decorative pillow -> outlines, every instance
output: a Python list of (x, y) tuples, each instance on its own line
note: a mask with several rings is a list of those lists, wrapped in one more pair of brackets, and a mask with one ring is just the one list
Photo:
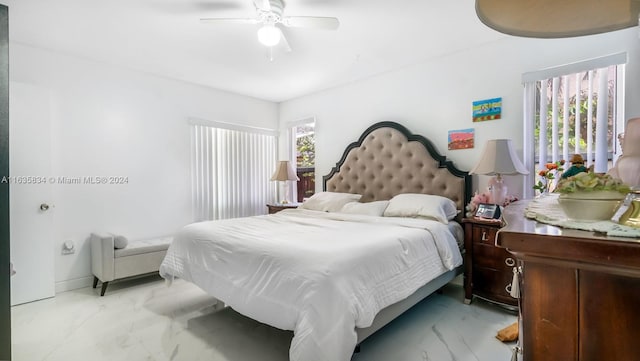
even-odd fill
[(128, 244), (128, 239), (125, 237), (121, 235), (117, 235), (113, 234), (112, 235), (114, 239), (114, 248), (117, 249), (121, 249), (125, 248)]
[(368, 215), (373, 216), (382, 216), (385, 210), (389, 203), (386, 199), (382, 201), (377, 201), (364, 203), (356, 202), (352, 202), (345, 204), (339, 212), (341, 213), (354, 214)]
[(315, 194), (303, 203), (299, 208), (318, 211), (331, 212), (337, 212), (341, 210), (344, 205), (350, 202), (357, 202), (362, 196), (358, 194), (345, 193), (329, 192), (320, 192)]
[(414, 194), (408, 193), (406, 194), (400, 194), (393, 197), (384, 212), (384, 216), (399, 217), (421, 217), (433, 219), (445, 224), (450, 220), (456, 217), (458, 213), (455, 203), (451, 200), (442, 196), (422, 194)]

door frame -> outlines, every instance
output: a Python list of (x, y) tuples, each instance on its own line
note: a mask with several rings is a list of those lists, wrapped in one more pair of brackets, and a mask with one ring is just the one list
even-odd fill
[[(11, 319), (10, 296), (10, 276), (9, 272), (10, 266), (10, 240), (9, 183), (0, 183), (0, 360), (11, 360)], [(9, 51), (8, 28), (8, 7), (0, 4), (0, 176), (9, 176)]]

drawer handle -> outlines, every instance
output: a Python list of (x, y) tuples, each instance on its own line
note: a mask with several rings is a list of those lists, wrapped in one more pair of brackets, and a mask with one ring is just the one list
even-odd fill
[(505, 264), (510, 267), (513, 267), (515, 264), (515, 260), (513, 258), (509, 257), (505, 259)]
[(506, 292), (509, 294), (511, 294), (512, 286), (512, 284), (508, 284), (505, 288)]
[(481, 240), (483, 241), (487, 241), (488, 239), (486, 231), (483, 231), (482, 233)]

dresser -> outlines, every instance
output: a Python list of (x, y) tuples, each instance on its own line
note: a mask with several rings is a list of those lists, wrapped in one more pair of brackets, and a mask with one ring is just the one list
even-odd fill
[(470, 304), (474, 295), (514, 310), (517, 306), (517, 300), (509, 295), (513, 275), (512, 270), (516, 262), (514, 256), (506, 250), (495, 245), (496, 232), (502, 227), (502, 222), (495, 220), (488, 220), (475, 218), (466, 218), (462, 221), (465, 231), (464, 245), (465, 249), (465, 268), (464, 277), (465, 303)]
[(520, 296), (519, 304), (520, 320), (519, 360), (530, 361), (640, 361), (640, 352), (637, 344), (640, 340), (640, 239), (610, 237), (592, 232), (567, 229), (543, 224), (523, 217), (527, 201), (519, 201), (505, 208), (504, 215), (506, 225), (497, 232), (496, 245), (507, 250), (518, 260)]

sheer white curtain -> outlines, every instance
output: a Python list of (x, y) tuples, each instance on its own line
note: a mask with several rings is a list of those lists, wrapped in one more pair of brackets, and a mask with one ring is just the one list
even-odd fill
[(192, 202), (195, 221), (223, 219), (266, 214), (266, 204), (275, 200), (276, 183), (269, 181), (276, 167), (277, 136), (275, 131), (263, 129), (235, 126), (231, 124), (190, 119), (192, 149), (191, 154)]
[(535, 167), (535, 140), (534, 136), (536, 116), (535, 102), (536, 96), (536, 88), (534, 82), (529, 82), (524, 84), (523, 109), (524, 113), (523, 156), (523, 161), (526, 168), (529, 172), (529, 175), (524, 177), (523, 188), (523, 199), (532, 198), (534, 195), (533, 187), (535, 183), (535, 172), (530, 171), (536, 168)]

